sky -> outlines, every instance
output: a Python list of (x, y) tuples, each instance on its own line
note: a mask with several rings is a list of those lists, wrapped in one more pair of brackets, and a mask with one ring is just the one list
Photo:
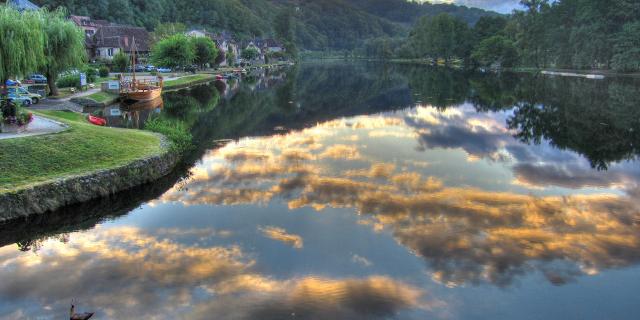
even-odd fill
[(435, 3), (454, 3), (460, 5), (464, 5), (470, 7), (476, 7), (494, 11), (502, 13), (510, 13), (512, 10), (520, 7), (519, 0), (430, 0), (430, 2)]

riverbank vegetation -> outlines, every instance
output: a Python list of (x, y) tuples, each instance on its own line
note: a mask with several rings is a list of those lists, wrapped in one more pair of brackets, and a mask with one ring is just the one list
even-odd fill
[(84, 174), (97, 170), (102, 170), (116, 167), (127, 164), (135, 160), (159, 154), (162, 150), (159, 136), (149, 132), (135, 130), (99, 127), (88, 123), (82, 115), (77, 113), (60, 111), (43, 111), (36, 113), (67, 124), (70, 128), (66, 131), (56, 134), (12, 139), (0, 140), (0, 150), (2, 150), (2, 160), (0, 164), (0, 192), (5, 192), (21, 188), (28, 185), (71, 176)]
[(184, 76), (174, 80), (169, 80), (164, 82), (164, 89), (170, 90), (184, 87), (192, 85), (199, 83), (213, 80), (216, 77), (212, 74), (206, 74), (202, 73), (204, 74), (199, 74)]
[(457, 17), (445, 13), (434, 17), (423, 17), (416, 23), (408, 37), (404, 39), (380, 38), (367, 41), (360, 51), (360, 55), (385, 59), (419, 59), (435, 62), (441, 58), (447, 64), (456, 59), (462, 60), (467, 67), (520, 67), (582, 69), (608, 69), (620, 72), (640, 72), (640, 5), (634, 0), (621, 0), (606, 2), (595, 0), (576, 1), (572, 0), (549, 1), (545, 0), (526, 0), (521, 2), (526, 9), (507, 16), (483, 17), (472, 27)]

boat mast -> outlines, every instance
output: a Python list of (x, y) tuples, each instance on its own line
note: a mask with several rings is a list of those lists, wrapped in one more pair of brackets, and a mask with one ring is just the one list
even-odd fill
[(135, 36), (133, 36), (131, 49), (132, 47), (132, 52), (131, 65), (133, 73), (132, 83), (135, 85), (136, 80), (135, 75), (135, 58), (136, 52), (135, 54), (136, 49), (135, 40)]

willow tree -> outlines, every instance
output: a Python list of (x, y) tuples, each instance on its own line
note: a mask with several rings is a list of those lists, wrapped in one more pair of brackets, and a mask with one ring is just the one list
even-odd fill
[(44, 63), (40, 69), (45, 75), (52, 95), (58, 95), (58, 89), (56, 85), (56, 81), (59, 73), (73, 67), (81, 66), (86, 59), (86, 55), (84, 39), (85, 39), (84, 32), (79, 28), (70, 20), (66, 19), (66, 11), (60, 9), (50, 12), (43, 11), (43, 16), (46, 20), (43, 27), (44, 35), (44, 52), (45, 56)]
[(25, 11), (21, 13), (9, 6), (0, 5), (0, 74), (1, 86), (4, 86), (7, 80), (12, 77), (24, 76), (29, 73), (38, 70), (43, 64), (45, 60), (44, 47), (43, 13), (39, 11)]

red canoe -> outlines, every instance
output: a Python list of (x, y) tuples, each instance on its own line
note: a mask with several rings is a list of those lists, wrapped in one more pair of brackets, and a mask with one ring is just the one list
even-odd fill
[(216, 80), (223, 80), (224, 78), (224, 76), (220, 75), (216, 75)]
[(93, 124), (96, 125), (101, 126), (105, 126), (106, 124), (106, 120), (102, 118), (89, 115), (88, 117), (88, 121)]

